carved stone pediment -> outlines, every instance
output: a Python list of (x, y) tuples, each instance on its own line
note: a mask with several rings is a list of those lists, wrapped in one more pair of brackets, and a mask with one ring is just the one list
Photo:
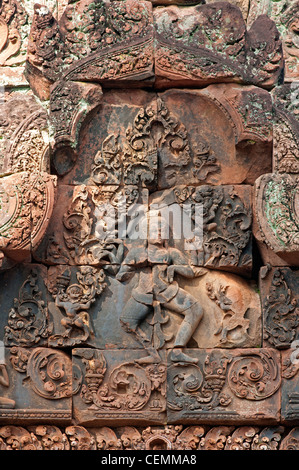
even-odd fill
[(258, 85), (270, 89), (278, 80), (282, 72), (283, 66), (282, 47), (278, 31), (273, 21), (264, 14), (258, 17), (249, 30), (246, 30), (246, 25), (240, 9), (231, 3), (220, 2), (210, 4), (187, 7), (183, 9), (174, 5), (154, 11), (155, 39), (155, 71), (158, 84), (168, 85), (172, 82), (182, 85), (189, 83), (200, 85), (209, 83), (233, 81)]
[(68, 5), (58, 22), (47, 7), (36, 4), (28, 48), (28, 65), (26, 75), (33, 88), (38, 92), (34, 84), (34, 77), (45, 77), (46, 81), (50, 84), (62, 79), (70, 81), (90, 81), (97, 82), (118, 80), (123, 81), (135, 81), (153, 78), (153, 30), (152, 7), (151, 3), (128, 0), (124, 2), (110, 2), (84, 0), (77, 2), (73, 2)]
[[(142, 82), (158, 78), (158, 82), (167, 85), (171, 82), (205, 84), (222, 81), (231, 81), (257, 85), (268, 88), (276, 84), (283, 67), (281, 42), (274, 22), (265, 15), (259, 16), (248, 32), (240, 9), (236, 6), (225, 2), (181, 8), (173, 5), (157, 9), (153, 14), (151, 2), (130, 0), (108, 3), (100, 1), (83, 0), (79, 2), (68, 4), (58, 23), (46, 6), (36, 5), (29, 41), (27, 75), (34, 88), (34, 77), (44, 76), (49, 83), (64, 79), (75, 81), (111, 82)], [(255, 51), (259, 51), (258, 59)]]

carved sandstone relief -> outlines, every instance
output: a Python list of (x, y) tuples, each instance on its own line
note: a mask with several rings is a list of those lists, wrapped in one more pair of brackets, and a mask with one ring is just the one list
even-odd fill
[[(172, 225), (170, 234), (174, 246), (186, 251), (189, 261), (193, 265), (234, 272), (250, 277), (252, 265), (251, 240), (251, 187), (246, 185), (226, 186), (213, 186), (203, 185), (198, 187), (181, 185), (168, 190), (157, 192), (150, 194), (150, 207), (153, 211), (156, 207), (166, 219), (172, 212), (175, 221)], [(192, 221), (190, 234), (186, 234), (176, 222), (179, 217), (184, 224), (184, 214), (187, 225), (189, 211)], [(186, 231), (186, 224), (184, 230)]]
[(155, 70), (158, 84), (169, 86), (174, 84), (185, 85), (191, 82), (197, 85), (201, 85), (214, 82), (234, 81), (253, 84), (268, 88), (273, 87), (277, 82), (282, 72), (282, 47), (278, 31), (274, 23), (265, 15), (259, 16), (248, 31), (240, 9), (234, 5), (224, 2), (217, 2), (212, 4), (187, 7), (183, 9), (174, 5), (160, 9), (154, 10), (155, 40)]
[[(71, 186), (59, 185), (58, 189), (57, 200), (47, 233), (40, 245), (34, 252), (34, 258), (47, 264), (54, 265), (58, 264), (99, 266), (120, 264), (124, 255), (124, 244), (130, 244), (130, 236), (140, 217), (146, 214), (148, 205), (148, 193), (146, 189), (139, 189), (138, 186), (132, 185), (122, 188), (116, 185), (98, 187), (85, 185)], [(140, 215), (135, 218), (134, 207), (140, 209)]]
[(282, 351), (282, 372), (281, 401), (281, 420), (283, 424), (292, 425), (298, 419), (299, 409), (298, 384), (298, 340), (295, 340), (289, 349)]
[(49, 144), (49, 124), (46, 111), (39, 105), (31, 92), (27, 88), (24, 92), (10, 91), (5, 91), (1, 97), (0, 106), (1, 113), (0, 122), (0, 171), (1, 175), (25, 171), (34, 172), (44, 171), (49, 172), (50, 165)]
[[(265, 15), (258, 17), (249, 31), (246, 31), (246, 25), (238, 6), (224, 2), (214, 4), (190, 6), (183, 8), (173, 5), (153, 10), (151, 3), (128, 0), (126, 2), (106, 4), (102, 2), (81, 1), (67, 6), (58, 22), (48, 8), (40, 5), (36, 5), (29, 41), (26, 75), (32, 87), (38, 94), (43, 93), (50, 84), (63, 78), (70, 80), (118, 83), (122, 81), (140, 83), (147, 80), (149, 84), (153, 81), (155, 72), (158, 83), (168, 86), (171, 82), (183, 84), (191, 82), (201, 85), (221, 81), (232, 81), (255, 84), (270, 88), (276, 84), (282, 71), (282, 46), (275, 24)], [(254, 51), (259, 50), (259, 69)], [(44, 90), (38, 90), (38, 83), (43, 83)], [(228, 31), (226, 23), (232, 24)], [(264, 31), (270, 31), (267, 37)], [(211, 40), (214, 45), (214, 51), (211, 46)], [(267, 41), (267, 49), (263, 46)]]
[(98, 82), (119, 80), (124, 81), (134, 81), (149, 79), (153, 77), (153, 31), (152, 6), (150, 2), (138, 2), (131, 0), (124, 2), (113, 2), (108, 4), (100, 1), (93, 2), (89, 0), (67, 5), (59, 21), (55, 19), (50, 11), (46, 6), (36, 5), (29, 39), (26, 76), (33, 89), (38, 93), (38, 84), (41, 79), (41, 74), (45, 78), (44, 82), (46, 87), (58, 80), (64, 79), (76, 81), (89, 81)]
[[(65, 131), (65, 125), (60, 117), (57, 121), (54, 112), (56, 108), (55, 93), (52, 102), (53, 112), (49, 114), (52, 121), (56, 120), (54, 138), (58, 145), (61, 137), (61, 149), (54, 153), (52, 160), (57, 172), (63, 176), (62, 183), (71, 184), (105, 185), (110, 184), (140, 184), (152, 190), (170, 187), (177, 184), (184, 184), (187, 178), (190, 184), (235, 184), (244, 183), (253, 184), (256, 178), (262, 174), (271, 171), (272, 125), (272, 105), (270, 93), (256, 87), (227, 84), (210, 86), (201, 90), (182, 90), (174, 89), (161, 93), (147, 92), (142, 90), (106, 91), (99, 101), (95, 100), (92, 105), (93, 111), (86, 114), (86, 105), (82, 117), (87, 116), (80, 128), (80, 139), (79, 144), (71, 131)], [(68, 90), (78, 89), (77, 102), (85, 102), (83, 91), (93, 86), (85, 84), (69, 84)], [(76, 111), (70, 118), (71, 126), (79, 120)], [(61, 114), (61, 100), (57, 100), (57, 115)], [(65, 107), (72, 115), (72, 102)], [(265, 156), (261, 166), (259, 156), (261, 151)], [(71, 145), (73, 153), (69, 154), (68, 149)], [(62, 145), (67, 145), (65, 152)], [(215, 125), (218, 130), (215, 135)]]
[[(49, 336), (48, 341), (49, 346), (54, 347), (61, 347), (74, 346), (78, 344), (82, 344), (93, 339), (95, 334), (88, 312), (91, 306), (102, 293), (106, 286), (105, 279), (105, 274), (102, 269), (98, 270), (89, 266), (80, 266), (76, 272), (75, 282), (72, 282), (71, 270), (63, 266), (50, 268), (48, 273), (47, 286), (49, 291), (52, 295), (54, 302), (49, 304), (49, 309), (54, 320), (59, 320), (58, 316), (63, 312), (57, 326), (54, 326), (54, 335)], [(55, 315), (55, 309), (58, 310)]]
[[(146, 224), (154, 221), (156, 213), (160, 211), (165, 225), (164, 230), (171, 246), (185, 251), (186, 264), (190, 264), (239, 273), (249, 277), (252, 266), (251, 241), (251, 210), (250, 206), (251, 190), (250, 186), (177, 186), (172, 189), (153, 193), (149, 196), (148, 191), (132, 184), (121, 189), (116, 185), (98, 187), (94, 186), (68, 186), (60, 185), (58, 189), (57, 200), (45, 237), (34, 251), (34, 258), (47, 264), (91, 265), (98, 266), (119, 264), (123, 261), (126, 251), (133, 246), (145, 246), (146, 238), (150, 234)], [(190, 225), (183, 232), (181, 224), (185, 219)], [(202, 227), (198, 223), (201, 213), (203, 217)], [(171, 220), (172, 214), (177, 218), (175, 224)], [(191, 218), (187, 220), (188, 215), (191, 210)]]
[(5, 349), (5, 361), (9, 378), (9, 386), (1, 394), (5, 398), (11, 402), (11, 406), (4, 406), (0, 408), (0, 415), (1, 423), (6, 424), (18, 423), (21, 420), (29, 423), (40, 422), (44, 424), (53, 422), (58, 423), (66, 423), (70, 422), (72, 414), (72, 394), (76, 392), (80, 383), (80, 370), (77, 375), (72, 370), (72, 364), (70, 359), (65, 353), (49, 348), (25, 348), (15, 346)]
[(275, 89), (272, 94), (274, 103), (274, 117), (273, 140), (273, 171), (275, 172), (293, 174), (298, 174), (299, 170), (299, 133), (298, 110), (299, 88), (298, 83), (294, 82), (290, 84), (285, 84)]
[[(112, 267), (117, 272), (116, 276), (109, 274), (109, 269), (89, 266), (71, 267), (61, 265), (49, 268), (47, 285), (49, 291), (48, 306), (51, 328), (47, 335), (48, 345), (58, 347), (85, 345), (108, 349), (115, 348), (126, 349), (132, 347), (143, 350), (149, 361), (160, 360), (159, 352), (165, 349), (172, 349), (175, 355), (179, 355), (180, 348), (189, 345), (196, 347), (216, 347), (227, 348), (261, 346), (261, 312), (259, 298), (253, 283), (231, 274), (178, 263), (180, 255), (178, 250), (169, 250), (167, 255), (169, 259), (175, 255), (177, 262), (168, 264), (150, 263), (147, 268), (139, 250), (132, 249), (128, 256), (132, 257), (132, 262)], [(138, 261), (133, 262), (133, 252), (138, 256)], [(161, 248), (159, 253), (165, 256), (167, 252)], [(154, 255), (159, 255), (157, 248)]]
[(62, 80), (55, 83), (51, 90), (49, 109), (49, 123), (51, 130), (51, 147), (53, 154), (52, 163), (57, 173), (60, 175), (67, 173), (72, 167), (76, 160), (76, 153), (79, 137), (81, 124), (86, 116), (101, 102), (102, 94), (102, 88), (98, 85), (80, 82), (63, 81)]
[(213, 426), (215, 427), (173, 425), (140, 427), (124, 426), (111, 428), (106, 426), (94, 428), (80, 426), (76, 425), (64, 427), (49, 425), (38, 425), (25, 427), (9, 425), (0, 427), (0, 450), (7, 450), (137, 450), (190, 450), (194, 451), (205, 450), (253, 450), (257, 451), (270, 450), (298, 450), (299, 442), (298, 427), (269, 426), (265, 427), (255, 426)]
[(74, 414), (79, 424), (86, 424), (90, 425), (116, 423), (123, 424), (138, 423), (157, 424), (166, 422), (166, 367), (165, 358), (159, 363), (148, 364), (143, 362), (143, 351), (133, 350), (120, 351), (116, 350), (103, 351), (94, 349), (73, 349), (73, 361), (83, 374), (83, 379), (81, 389), (74, 397)]
[(284, 78), (285, 82), (297, 81), (298, 77), (299, 66), (298, 62), (298, 0), (281, 0), (277, 1), (269, 0), (255, 0), (249, 4), (250, 6), (247, 23), (248, 27), (261, 15), (268, 15), (275, 23), (280, 34), (283, 48), (283, 52), (285, 64)]
[(167, 397), (168, 405), (167, 409), (168, 423), (202, 423), (206, 422), (213, 423), (229, 424), (246, 423), (256, 420), (261, 422), (274, 423), (280, 420), (280, 400), (279, 393), (281, 380), (280, 373), (280, 356), (274, 349), (249, 349), (217, 350), (187, 350), (186, 352), (196, 360), (194, 364), (184, 362), (176, 363), (168, 362), (167, 377)]
[(23, 0), (3, 0), (0, 5), (0, 76), (2, 85), (12, 86), (25, 85), (27, 84), (23, 73), (26, 60), (26, 54), (28, 35), (30, 27), (30, 18), (25, 4)]
[(290, 348), (294, 341), (298, 340), (299, 313), (298, 290), (298, 276), (296, 271), (286, 267), (269, 268), (263, 267), (260, 272), (260, 287), (263, 312), (263, 321), (264, 329), (263, 338), (264, 346), (273, 347), (280, 349)]
[(14, 175), (4, 177), (0, 179), (1, 203), (1, 221), (0, 234), (1, 252), (10, 259), (17, 261), (26, 261), (30, 260), (32, 250), (36, 249), (43, 237), (52, 213), (55, 197), (56, 177), (43, 172), (21, 172)]
[(253, 232), (258, 244), (264, 264), (268, 263), (278, 266), (298, 266), (299, 231), (298, 180), (295, 175), (273, 173), (271, 174), (266, 174), (257, 179), (255, 186), (255, 195), (253, 199), (253, 209), (254, 217)]

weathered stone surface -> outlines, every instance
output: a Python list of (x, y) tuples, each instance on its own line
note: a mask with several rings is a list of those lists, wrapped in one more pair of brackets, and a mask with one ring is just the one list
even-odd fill
[[(203, 317), (193, 336), (193, 344), (200, 348), (216, 348), (261, 347), (261, 313), (259, 296), (253, 283), (247, 281), (233, 274), (222, 273), (218, 271), (209, 270), (203, 277), (195, 280), (180, 280), (180, 285), (188, 292), (195, 296), (203, 307), (204, 312)], [(174, 319), (170, 318), (170, 323), (174, 324)]]
[[(148, 193), (146, 189), (140, 189), (134, 185), (121, 188), (117, 185), (99, 187), (82, 185), (74, 186), (59, 185), (57, 192), (57, 199), (47, 232), (38, 249), (34, 251), (34, 259), (52, 265), (61, 264), (102, 266), (107, 264), (112, 265), (118, 265), (123, 260), (124, 252), (124, 246), (130, 246), (130, 222), (135, 220), (133, 209), (136, 205), (147, 210)], [(119, 200), (124, 200), (128, 213), (124, 221), (124, 235), (120, 233), (122, 226), (122, 220), (119, 214), (120, 209)]]
[(295, 266), (299, 266), (299, 211), (298, 178), (294, 175), (273, 173), (271, 174), (266, 174), (257, 179), (255, 186), (255, 195), (253, 199), (253, 212), (254, 216), (253, 233), (257, 241), (264, 264), (270, 263), (275, 266), (282, 266), (286, 265)]
[[(185, 250), (191, 265), (202, 266), (239, 273), (250, 276), (252, 265), (251, 228), (251, 187), (246, 185), (222, 186), (203, 185), (198, 187), (181, 185), (168, 190), (152, 193), (150, 197), (150, 208), (152, 212), (156, 207), (166, 219), (170, 221), (171, 211), (173, 214), (174, 222), (171, 226), (172, 231), (170, 239), (173, 246)], [(193, 208), (194, 212), (190, 235), (186, 232), (190, 207)], [(179, 217), (184, 225), (184, 231), (178, 224)], [(196, 239), (198, 239), (198, 249), (196, 249)], [(193, 249), (193, 238), (195, 243)], [(198, 215), (195, 214), (198, 209)]]
[[(272, 150), (272, 107), (271, 96), (267, 91), (253, 87), (241, 87), (237, 85), (212, 85), (202, 90), (185, 90), (174, 89), (161, 93), (138, 91), (114, 91), (105, 92), (97, 109), (87, 117), (86, 122), (82, 124), (76, 162), (62, 149), (57, 158), (55, 153), (52, 160), (59, 174), (67, 173), (62, 180), (66, 184), (85, 184), (98, 185), (125, 184), (141, 184), (151, 189), (171, 187), (176, 184), (183, 184), (188, 180), (189, 184), (237, 184), (244, 183), (253, 184), (257, 177), (272, 170), (271, 154)], [(57, 141), (65, 134), (65, 127), (58, 120), (56, 129)], [(264, 156), (262, 165), (259, 158), (262, 152)], [(214, 130), (216, 125), (218, 130), (216, 136)], [(66, 142), (70, 137), (61, 139)]]
[[(270, 166), (271, 157), (272, 125), (272, 106), (269, 93), (254, 87), (241, 87), (237, 85), (213, 85), (198, 91), (172, 89), (158, 95), (164, 105), (162, 110), (167, 109), (170, 117), (175, 116), (178, 121), (186, 130), (186, 144), (182, 153), (177, 155), (177, 159), (170, 158), (169, 151), (166, 145), (159, 145), (159, 169), (158, 186), (162, 188), (184, 183), (199, 184), (205, 183), (218, 184), (230, 184), (247, 183), (252, 184), (258, 176), (258, 172), (264, 173)], [(258, 152), (265, 153), (264, 167), (256, 164), (258, 160)], [(217, 136), (213, 130), (217, 128)]]
[(299, 321), (299, 272), (286, 267), (279, 267), (275, 268), (263, 267), (260, 272), (260, 287), (263, 315), (263, 339), (265, 347), (274, 347), (278, 349), (290, 348), (293, 342), (298, 340), (299, 330), (298, 331)]
[(281, 36), (285, 65), (284, 78), (286, 82), (297, 81), (299, 69), (298, 54), (298, 0), (281, 0), (277, 1), (269, 0), (255, 0), (250, 3), (247, 22), (248, 27), (253, 23), (258, 16), (266, 14), (274, 21)]
[[(152, 83), (156, 75), (158, 86), (170, 86), (173, 82), (179, 84), (193, 83), (199, 85), (223, 81), (229, 81), (260, 85), (266, 88), (271, 88), (276, 84), (282, 72), (283, 67), (281, 42), (274, 22), (265, 15), (258, 17), (248, 32), (240, 9), (235, 5), (225, 2), (219, 2), (182, 8), (173, 5), (155, 9), (153, 18), (152, 3), (132, 1), (107, 3), (98, 1), (94, 3), (81, 0), (75, 4), (68, 4), (58, 22), (45, 6), (36, 5), (29, 41), (26, 75), (32, 87), (38, 95), (49, 92), (49, 86), (57, 80), (88, 81), (104, 83), (108, 81), (118, 86), (124, 82), (137, 86), (147, 81)], [(257, 60), (256, 49), (260, 52)], [(202, 31), (193, 33), (193, 29)], [(155, 37), (155, 49), (152, 43)], [(43, 83), (41, 89), (37, 83)]]
[(54, 154), (52, 161), (53, 166), (59, 175), (62, 175), (69, 171), (76, 159), (76, 152), (81, 124), (87, 114), (91, 112), (101, 101), (102, 91), (100, 86), (86, 83), (58, 81), (51, 89), (50, 106), (49, 119), (52, 132), (52, 138), (51, 147)]
[(294, 450), (298, 450), (299, 448), (299, 428), (295, 427), (286, 435), (282, 441), (280, 446), (280, 450), (289, 450), (287, 451)]
[(256, 437), (258, 433), (258, 428), (254, 426), (242, 426), (233, 431), (232, 435), (226, 439), (225, 450), (250, 450), (253, 441)]
[[(3, 87), (0, 108), (0, 311), (0, 450), (138, 450), (263, 450), (294, 449), (298, 447), (298, 362), (299, 301), (298, 292), (298, 166), (297, 1), (246, 0), (194, 2), (190, 0), (158, 1), (49, 0), (46, 7), (26, 0), (0, 0), (0, 80)], [(30, 38), (24, 78), (25, 56), (30, 25)]]
[(168, 359), (167, 380), (167, 411), (168, 423), (210, 423), (233, 424), (247, 423), (257, 420), (261, 423), (277, 423), (280, 418), (280, 354), (273, 349), (220, 350), (184, 350), (194, 362), (189, 361), (173, 363)]
[(1, 95), (0, 108), (1, 117), (0, 118), (0, 174), (2, 175), (24, 171), (42, 171), (49, 172), (50, 167), (49, 144), (49, 125), (46, 111), (36, 100), (33, 94), (26, 87), (25, 91), (6, 91)]
[(71, 360), (65, 353), (48, 348), (37, 347), (31, 349), (16, 346), (5, 350), (4, 360), (1, 365), (2, 383), (5, 387), (1, 392), (0, 405), (0, 421), (4, 424), (44, 422), (66, 423), (70, 422), (72, 414), (72, 393), (76, 391), (75, 381), (72, 376), (72, 365)]
[(65, 79), (75, 81), (91, 81), (96, 82), (115, 81), (136, 83), (153, 77), (153, 30), (152, 7), (151, 2), (137, 2), (133, 0), (129, 0), (122, 2), (114, 1), (110, 3), (86, 1), (82, 0), (67, 6), (58, 22), (46, 6), (36, 5), (29, 39), (26, 77), (38, 94), (38, 88), (33, 84), (43, 76), (47, 79), (48, 86), (58, 80)]
[(291, 84), (286, 84), (273, 90), (274, 112), (273, 145), (273, 171), (275, 172), (293, 174), (299, 175), (299, 126), (298, 113), (299, 91), (299, 85), (295, 82)]
[(282, 377), (281, 400), (281, 420), (283, 424), (294, 424), (298, 419), (299, 412), (298, 389), (298, 341), (295, 341), (287, 351), (282, 351)]
[(48, 342), (48, 337), (53, 329), (52, 320), (48, 313), (46, 281), (47, 283), (47, 270), (44, 266), (31, 263), (16, 265), (12, 270), (1, 273), (1, 284), (3, 287), (0, 294), (1, 318), (1, 339), (7, 347), (17, 346), (24, 347), (47, 346)]
[(251, 449), (256, 451), (259, 450), (263, 451), (266, 450), (278, 450), (281, 439), (284, 432), (284, 426), (274, 426), (272, 427), (268, 427), (264, 429), (254, 437), (253, 442)]
[(117, 350), (104, 351), (93, 349), (73, 349), (73, 362), (83, 373), (82, 388), (73, 398), (74, 414), (79, 424), (99, 425), (108, 424), (151, 424), (164, 424), (166, 417), (166, 368), (165, 357), (162, 358), (162, 362), (149, 364), (143, 361), (145, 351), (135, 350), (126, 350), (125, 352)]
[(22, 261), (30, 259), (33, 250), (36, 249), (45, 233), (53, 209), (55, 194), (56, 177), (43, 172), (37, 173), (22, 172), (14, 175), (4, 177), (0, 179), (1, 195), (0, 248), (4, 255), (13, 260)]
[[(18, 68), (25, 63), (28, 31), (29, 27), (29, 18), (22, 1), (8, 0), (1, 2), (0, 8), (0, 64), (1, 72), (5, 71), (5, 72), (9, 78), (7, 84), (16, 86), (21, 84), (14, 72)], [(24, 80), (21, 77), (21, 82)]]
[(248, 31), (239, 8), (229, 3), (216, 2), (212, 4), (187, 7), (183, 9), (176, 6), (165, 7), (154, 11), (155, 38), (155, 69), (158, 85), (163, 86), (191, 83), (201, 86), (208, 83), (233, 81), (253, 84), (268, 88), (273, 87), (277, 82), (283, 70), (282, 48), (279, 34), (274, 22), (265, 15), (259, 16)]
[[(155, 182), (157, 171), (157, 151), (152, 129), (157, 120), (155, 119), (157, 112), (155, 100), (156, 95), (142, 90), (131, 90), (122, 91), (114, 90), (104, 93), (100, 106), (90, 115), (82, 126), (77, 153), (77, 162), (68, 163), (68, 155), (61, 155), (62, 166), (70, 170), (61, 180), (64, 184), (115, 185), (128, 185), (135, 184), (150, 185)], [(60, 130), (58, 126), (56, 131), (59, 136)], [(85, 89), (82, 84), (81, 90)]]

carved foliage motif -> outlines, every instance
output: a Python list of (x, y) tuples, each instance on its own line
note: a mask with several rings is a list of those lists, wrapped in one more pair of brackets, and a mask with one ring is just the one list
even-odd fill
[(84, 380), (81, 391), (81, 397), (84, 402), (89, 405), (90, 409), (108, 410), (115, 411), (122, 413), (142, 410), (148, 403), (151, 410), (161, 412), (165, 410), (165, 405), (160, 399), (166, 395), (166, 365), (161, 363), (146, 365), (139, 364), (136, 362), (125, 362), (110, 370), (109, 377), (106, 377), (107, 363), (104, 353), (100, 352), (84, 351), (76, 350), (76, 355), (82, 355), (82, 361), (85, 365), (86, 369)]
[(292, 0), (288, 1), (284, 0), (280, 0), (277, 2), (272, 2), (263, 4), (263, 8), (266, 10), (265, 12), (275, 23), (281, 35), (285, 64), (285, 80), (289, 82), (293, 80), (296, 81), (298, 78), (299, 67), (298, 58), (298, 6), (298, 0)]
[[(239, 176), (237, 187), (223, 181), (247, 145), (272, 143), (272, 108), (269, 92), (257, 93), (248, 83), (269, 89), (279, 82), (283, 69), (282, 47), (276, 26), (265, 14), (257, 19), (248, 32), (240, 10), (226, 2), (181, 8), (174, 6), (156, 8), (153, 16), (151, 3), (134, 0), (104, 2), (100, 0), (70, 0), (58, 22), (46, 6), (36, 4), (28, 49), (27, 78), (39, 96), (38, 84), (43, 82), (50, 118), (28, 95), (5, 101), (0, 123), (5, 142), (0, 143), (2, 174), (15, 173), (12, 179), (1, 178), (0, 190), (1, 219), (0, 230), (0, 249), (17, 262), (36, 253), (52, 213), (56, 178), (49, 175), (49, 131), (54, 154), (52, 163), (72, 200), (62, 213), (60, 229), (48, 239), (47, 273), (48, 302), (44, 301), (36, 272), (32, 270), (23, 282), (7, 315), (4, 339), (10, 350), (10, 364), (0, 363), (5, 396), (0, 398), (0, 422), (34, 422), (28, 429), (14, 426), (0, 427), (0, 449), (52, 450), (87, 449), (147, 449), (151, 450), (190, 449), (277, 449), (285, 431), (280, 426), (261, 430), (255, 426), (230, 427), (230, 423), (275, 422), (296, 418), (298, 399), (295, 380), (299, 367), (284, 351), (251, 347), (249, 332), (253, 320), (248, 307), (240, 311), (229, 295), (229, 276), (196, 284), (196, 278), (216, 269), (250, 276), (252, 265), (250, 187), (245, 186), (252, 176)], [(275, 174), (258, 182), (257, 220), (263, 238), (275, 252), (299, 253), (298, 181), (284, 172), (298, 174), (297, 125), (277, 99), (275, 105)], [(158, 237), (141, 243), (123, 242), (118, 231), (124, 218), (110, 225), (122, 197), (126, 196), (126, 209), (132, 227), (135, 206), (146, 199), (146, 217), (150, 199), (161, 195), (179, 204), (203, 205), (203, 248), (186, 253)], [(288, 348), (295, 339), (299, 323), (297, 298), (283, 268), (275, 268), (264, 304), (264, 339), (277, 349)], [(27, 14), (16, 0), (0, 0), (0, 66), (16, 66), (24, 61), (20, 35), (27, 29)], [(155, 67), (157, 90), (172, 83), (202, 86), (217, 82), (208, 90), (186, 92), (180, 102), (175, 91), (136, 93), (136, 101), (112, 88), (123, 83), (153, 85)], [(214, 349), (204, 349), (195, 333), (205, 313), (203, 291), (211, 309), (222, 309), (223, 317), (214, 335), (220, 338)], [(81, 141), (84, 149), (91, 143), (92, 167), (72, 180), (69, 174), (75, 167)], [(212, 119), (228, 122), (228, 130), (214, 143), (210, 123)], [(297, 448), (299, 440), (296, 427), (284, 440), (280, 448)], [(291, 9), (284, 14), (285, 26), (296, 32), (295, 10)], [(124, 128), (108, 121), (119, 112), (120, 125), (127, 108), (133, 119), (127, 119)], [(226, 94), (217, 84), (222, 81), (235, 82)], [(56, 425), (60, 418), (70, 426), (63, 430)], [(88, 127), (94, 116), (103, 126)], [(229, 424), (208, 428), (200, 422)], [(239, 333), (242, 338), (244, 349), (237, 349)], [(118, 295), (118, 306), (107, 303)], [(101, 85), (110, 87), (104, 99)], [(190, 113), (185, 112), (183, 104), (190, 103)], [(108, 336), (111, 317), (116, 321)], [(185, 429), (179, 422), (196, 424)], [(49, 424), (36, 425), (46, 417)], [(197, 98), (200, 119), (196, 122)], [(95, 333), (94, 325), (105, 325)], [(285, 148), (286, 138), (293, 142)], [(108, 428), (109, 423), (123, 427)]]
[(254, 355), (249, 353), (243, 353), (244, 357), (235, 360), (230, 369), (228, 379), (230, 388), (236, 396), (255, 401), (262, 400), (274, 394), (278, 389), (280, 385), (281, 378), (280, 378), (278, 366), (272, 358), (270, 353), (263, 351)]
[(289, 285), (287, 269), (280, 268), (276, 268), (271, 275), (271, 279), (272, 279), (269, 292), (264, 301), (264, 338), (268, 343), (277, 348), (281, 348), (290, 347), (293, 340), (295, 339), (299, 322), (299, 314), (298, 301)]
[(214, 409), (220, 406), (226, 407), (232, 400), (222, 392), (226, 379), (227, 368), (231, 358), (225, 356), (219, 357), (212, 353), (211, 355), (207, 355), (203, 365), (203, 371), (198, 365), (176, 364), (168, 368), (168, 382), (173, 388), (176, 397), (173, 401), (169, 401), (168, 406), (173, 410), (180, 410), (184, 409), (193, 410), (207, 410)]
[(86, 428), (76, 425), (63, 428), (50, 425), (40, 425), (25, 427), (8, 425), (0, 427), (0, 450), (111, 450), (116, 449), (131, 450), (165, 450), (169, 449), (178, 450), (253, 450), (257, 451), (268, 450), (298, 450), (299, 442), (298, 427), (286, 428), (279, 426), (260, 427), (256, 426), (219, 426), (206, 429), (201, 426), (194, 426), (184, 427), (180, 425), (173, 426), (169, 425), (160, 427), (150, 426), (138, 430), (132, 426), (117, 428), (100, 427), (96, 428)]
[[(123, 190), (115, 186), (104, 188), (89, 187), (83, 185), (75, 187), (71, 206), (63, 216), (63, 236), (65, 245), (67, 249), (62, 255), (71, 264), (78, 264), (101, 265), (108, 263), (115, 264), (121, 262), (122, 248), (122, 244), (118, 238), (117, 226), (113, 223), (116, 219), (116, 215), (119, 208), (118, 202), (122, 197), (126, 198), (126, 208), (128, 212), (138, 200), (139, 196), (139, 191), (137, 187), (131, 186), (127, 187)], [(48, 247), (48, 254), (52, 257), (50, 251), (54, 249), (55, 240), (51, 240)], [(57, 245), (57, 249), (61, 252), (61, 247)], [(61, 253), (57, 253), (58, 261)], [(111, 227), (109, 222), (111, 216)], [(110, 214), (111, 209), (113, 213)]]
[(285, 84), (279, 87), (277, 87), (273, 93), (274, 105), (274, 123), (273, 146), (273, 167), (274, 171), (281, 173), (298, 174), (299, 170), (299, 124), (297, 116), (297, 112), (299, 93), (299, 88), (298, 83), (294, 82), (291, 84)]
[[(66, 81), (60, 80), (51, 88), (49, 119), (52, 130), (52, 146), (54, 153), (52, 160), (54, 167), (59, 175), (65, 174), (74, 165), (81, 124), (88, 113), (101, 102), (102, 94), (102, 90), (99, 85), (77, 82)], [(65, 154), (68, 154), (68, 159), (65, 158)]]
[(29, 379), (32, 390), (41, 397), (52, 400), (58, 400), (64, 398), (69, 398), (78, 391), (81, 378), (78, 370), (78, 375), (73, 374), (72, 363), (66, 354), (50, 348), (36, 348), (29, 350), (17, 347), (11, 347), (11, 353), (10, 360), (13, 367), (18, 372), (26, 374), (27, 382)]
[[(153, 77), (153, 67), (154, 59), (157, 76), (178, 80), (196, 80), (201, 83), (217, 81), (221, 79), (254, 84), (271, 87), (277, 82), (282, 70), (282, 46), (275, 24), (265, 15), (258, 17), (248, 32), (240, 8), (225, 2), (217, 2), (217, 6), (201, 4), (182, 10), (175, 6), (167, 6), (154, 12), (154, 19), (150, 2), (139, 2), (132, 0), (120, 3), (116, 2), (86, 1), (82, 0), (68, 5), (59, 21), (55, 20), (48, 8), (40, 5), (36, 6), (30, 35), (27, 74), (29, 78), (36, 73), (35, 67), (51, 82), (59, 80), (65, 75), (71, 80), (81, 80), (98, 81), (132, 79), (142, 80)], [(153, 40), (156, 46), (154, 52)], [(229, 29), (227, 23), (232, 24)]]
[[(169, 111), (162, 99), (158, 97), (154, 102), (138, 112), (132, 124), (128, 126), (125, 132), (125, 140), (122, 140), (119, 134), (109, 134), (103, 142), (101, 150), (96, 156), (92, 170), (92, 179), (97, 184), (121, 184), (136, 184), (140, 182), (146, 186), (153, 186), (157, 178), (158, 165), (162, 165), (168, 175), (172, 179), (177, 171), (192, 165), (193, 174), (198, 181), (204, 181), (208, 174), (219, 171), (220, 166), (210, 149), (208, 143), (201, 139), (192, 145), (192, 150), (189, 137), (185, 127), (174, 114)], [(159, 162), (158, 154), (164, 160)], [(111, 180), (111, 172), (113, 172)]]
[(240, 350), (240, 354), (227, 354), (220, 350), (207, 352), (204, 361), (202, 356), (197, 364), (178, 363), (168, 366), (168, 408), (174, 413), (182, 412), (182, 416), (192, 420), (192, 411), (197, 418), (205, 419), (207, 411), (212, 416), (217, 413), (221, 420), (226, 422), (226, 416), (233, 413), (232, 408), (237, 414), (247, 407), (244, 403), (241, 410), (236, 404), (236, 399), (256, 402), (265, 400), (275, 394), (281, 385), (280, 369), (278, 364), (267, 349), (255, 353), (253, 350)]
[(14, 307), (9, 311), (7, 325), (5, 328), (5, 343), (8, 347), (14, 345), (31, 347), (37, 344), (40, 344), (46, 340), (52, 331), (53, 326), (51, 323), (45, 303), (42, 297), (42, 293), (39, 289), (37, 283), (37, 272), (31, 272), (20, 288), (18, 298), (14, 298)]

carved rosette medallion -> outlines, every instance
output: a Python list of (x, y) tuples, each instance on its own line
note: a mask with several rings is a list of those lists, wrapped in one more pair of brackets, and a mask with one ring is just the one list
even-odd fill
[(228, 376), (228, 382), (231, 389), (237, 397), (255, 401), (264, 399), (274, 394), (278, 389), (280, 385), (281, 378), (280, 378), (278, 366), (272, 358), (270, 353), (267, 353), (264, 349), (264, 352), (260, 352), (255, 355), (251, 353), (247, 356), (244, 352), (243, 357), (234, 361), (230, 368)]

